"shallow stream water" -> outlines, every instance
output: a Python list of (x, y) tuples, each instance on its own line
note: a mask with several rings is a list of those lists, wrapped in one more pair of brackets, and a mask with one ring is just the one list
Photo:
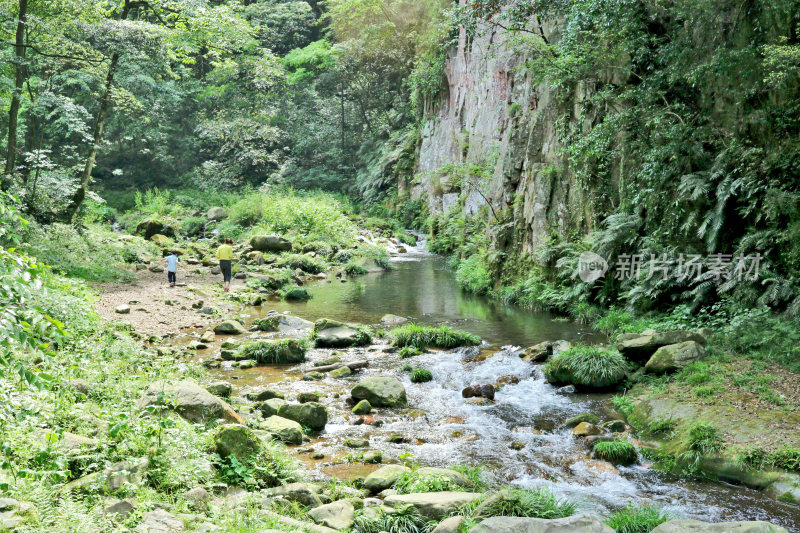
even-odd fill
[[(344, 360), (370, 359), (370, 366), (348, 381), (326, 379), (317, 383), (301, 381), (298, 369), (269, 367), (221, 372), (236, 379), (237, 388), (276, 384), (292, 391), (315, 390), (345, 394), (360, 376), (393, 374), (405, 383), (410, 409), (383, 416), (384, 426), (350, 425), (352, 417), (341, 399), (324, 398), (331, 414), (326, 431), (312, 445), (326, 453), (326, 461), (303, 461), (319, 472), (338, 475), (364, 475), (374, 468), (370, 465), (348, 466), (341, 461), (348, 451), (340, 446), (343, 438), (368, 437), (372, 447), (383, 450), (386, 463), (408, 454), (425, 465), (486, 464), (497, 482), (531, 488), (547, 483), (558, 495), (577, 500), (582, 511), (607, 513), (628, 503), (655, 503), (677, 517), (714, 521), (739, 520), (767, 520), (800, 533), (800, 507), (775, 501), (757, 491), (728, 484), (679, 479), (643, 466), (613, 468), (591, 460), (584, 445), (561, 424), (573, 415), (589, 411), (602, 415), (608, 404), (609, 394), (558, 394), (553, 386), (546, 384), (539, 368), (518, 358), (519, 348), (547, 340), (598, 342), (604, 340), (583, 326), (463, 293), (443, 260), (418, 249), (395, 260), (391, 271), (360, 276), (345, 283), (333, 280), (311, 285), (313, 297), (308, 303), (272, 302), (253, 311), (253, 317), (274, 309), (310, 320), (324, 317), (375, 325), (386, 312), (426, 323), (446, 323), (479, 335), (489, 344), (479, 348), (437, 351), (402, 361), (385, 346), (340, 351)], [(461, 389), (468, 385), (497, 382), (512, 376), (520, 381), (500, 388), (493, 403), (484, 406), (461, 397)], [(431, 370), (435, 381), (414, 385), (400, 368), (407, 362)], [(401, 433), (409, 439), (407, 444), (389, 444), (386, 439), (393, 433)], [(308, 354), (311, 361), (329, 356), (332, 350), (313, 350)]]

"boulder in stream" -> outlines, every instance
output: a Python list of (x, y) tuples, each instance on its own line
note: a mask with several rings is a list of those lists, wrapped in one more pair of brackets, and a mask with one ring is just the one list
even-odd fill
[(303, 437), (302, 427), (295, 421), (278, 416), (270, 416), (260, 424), (260, 428), (271, 434), (274, 439), (279, 440), (287, 444), (298, 444), (302, 443)]
[(665, 522), (653, 529), (651, 533), (788, 533), (788, 531), (782, 527), (767, 522), (759, 521), (732, 522), (716, 523), (709, 523), (696, 520), (684, 520), (672, 520)]
[(315, 523), (338, 530), (347, 529), (353, 525), (353, 521), (355, 510), (353, 504), (346, 500), (342, 500), (319, 506), (309, 511), (308, 515)]
[(226, 320), (221, 322), (215, 326), (213, 331), (217, 334), (225, 334), (238, 335), (247, 333), (247, 331), (242, 324), (234, 320)]
[(316, 321), (314, 328), (315, 343), (317, 347), (339, 348), (368, 345), (371, 341), (371, 337), (367, 332), (362, 329), (351, 326), (338, 321), (324, 318)]
[(400, 465), (386, 465), (371, 473), (364, 479), (364, 487), (372, 493), (377, 494), (384, 490), (391, 488), (397, 481), (403, 475), (411, 472), (410, 468)]
[(385, 505), (394, 508), (398, 508), (408, 506), (415, 508), (419, 513), (428, 518), (434, 520), (439, 520), (449, 515), (457, 509), (480, 498), (483, 494), (468, 492), (453, 492), (445, 491), (439, 492), (419, 493), (389, 496), (384, 501)]
[(407, 400), (405, 388), (401, 382), (395, 378), (382, 376), (363, 378), (351, 391), (352, 397), (356, 400), (368, 400), (373, 407), (403, 407), (407, 405)]
[(278, 408), (278, 416), (294, 421), (314, 431), (320, 431), (324, 429), (327, 422), (328, 416), (326, 408), (318, 402), (308, 402), (300, 404), (285, 403)]
[(554, 519), (547, 519), (512, 517), (503, 517), (499, 516), (486, 519), (481, 522), (470, 531), (474, 533), (614, 533), (614, 530), (604, 523), (599, 517), (586, 514), (579, 514), (564, 518)]

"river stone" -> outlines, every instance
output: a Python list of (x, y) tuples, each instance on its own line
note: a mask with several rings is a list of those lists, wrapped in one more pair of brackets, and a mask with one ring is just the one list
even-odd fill
[(348, 376), (352, 374), (352, 370), (347, 366), (342, 366), (329, 372), (329, 376), (336, 379)]
[(272, 416), (277, 415), (280, 408), (288, 403), (282, 398), (275, 397), (267, 400), (260, 404), (259, 404), (258, 408), (262, 414), (265, 418)]
[(572, 433), (575, 436), (585, 436), (600, 435), (604, 432), (600, 428), (588, 422), (582, 422), (573, 428)]
[(242, 460), (245, 460), (256, 454), (260, 449), (261, 445), (261, 441), (251, 429), (243, 425), (235, 424), (230, 424), (219, 427), (213, 437), (217, 453), (223, 458), (233, 455)]
[(706, 342), (706, 338), (696, 332), (689, 331), (675, 330), (660, 332), (653, 330), (648, 330), (644, 332), (636, 334), (622, 334), (617, 339), (617, 348), (626, 358), (637, 361), (645, 361), (653, 355), (659, 347), (691, 341), (694, 341), (705, 347)]
[(492, 517), (484, 520), (471, 529), (471, 533), (614, 533), (613, 529), (603, 523), (599, 517), (586, 514), (579, 514), (568, 517), (557, 519), (547, 519), (512, 517)]
[(597, 416), (591, 413), (583, 413), (568, 420), (565, 424), (566, 427), (573, 428), (583, 422), (586, 422), (590, 424), (598, 424), (600, 420)]
[(214, 328), (214, 333), (219, 334), (225, 334), (238, 335), (247, 333), (247, 331), (242, 324), (234, 320), (227, 320), (217, 324)]
[(262, 402), (268, 400), (277, 398), (280, 399), (284, 399), (284, 395), (282, 392), (270, 389), (263, 389), (265, 390), (249, 392), (245, 395), (247, 399), (251, 401)]
[(319, 487), (313, 484), (296, 482), (281, 486), (268, 489), (262, 492), (269, 498), (280, 497), (290, 501), (295, 501), (306, 506), (315, 508), (321, 506), (323, 502), (319, 495)]
[(385, 505), (394, 508), (404, 507), (409, 505), (415, 508), (419, 513), (428, 518), (434, 520), (439, 520), (449, 515), (455, 510), (480, 498), (483, 495), (479, 493), (463, 492), (446, 492), (436, 492), (395, 495), (387, 497), (384, 501)]
[(656, 527), (651, 533), (788, 533), (786, 529), (776, 525), (761, 521), (710, 523), (694, 520), (681, 520), (670, 520)]
[(372, 408), (368, 400), (361, 400), (353, 407), (352, 412), (357, 415), (369, 414)]
[(353, 520), (355, 509), (351, 503), (345, 500), (341, 500), (328, 504), (319, 506), (309, 511), (308, 515), (315, 523), (338, 530), (350, 528), (353, 524)]
[(136, 501), (133, 497), (121, 500), (116, 500), (109, 502), (103, 510), (103, 514), (114, 517), (119, 520), (125, 520), (137, 507)]
[(781, 473), (776, 481), (767, 486), (765, 493), (769, 496), (783, 502), (796, 504), (800, 505), (800, 474)]
[(278, 408), (278, 416), (295, 421), (304, 426), (309, 428), (314, 431), (320, 431), (324, 429), (327, 422), (328, 415), (325, 407), (317, 402), (306, 402), (308, 403), (296, 404), (285, 403)]
[(249, 241), (252, 248), (257, 251), (268, 251), (273, 252), (292, 251), (292, 242), (278, 235), (271, 234), (269, 235), (261, 235), (253, 236)]
[(297, 394), (297, 401), (300, 403), (318, 402), (322, 395), (319, 391), (309, 391), (307, 392), (301, 392)]
[(223, 398), (228, 398), (232, 391), (232, 387), (230, 383), (223, 381), (219, 381), (206, 385), (206, 390), (215, 396)]
[(431, 467), (423, 467), (418, 469), (414, 472), (416, 477), (420, 479), (432, 478), (437, 477), (442, 478), (446, 478), (451, 482), (462, 487), (471, 488), (473, 487), (473, 483), (465, 476), (459, 472), (451, 469)]
[(438, 524), (432, 533), (459, 533), (463, 524), (464, 524), (465, 520), (462, 516), (454, 516), (444, 520)]
[(120, 314), (130, 314), (131, 310), (130, 306), (126, 304), (122, 304), (115, 307), (115, 313)]
[(386, 465), (371, 473), (364, 479), (364, 487), (372, 493), (376, 494), (386, 489), (391, 488), (402, 475), (411, 472), (410, 468), (400, 465)]
[(148, 240), (154, 235), (159, 234), (169, 237), (175, 237), (175, 228), (169, 223), (154, 217), (144, 219), (137, 224), (135, 232)]
[(545, 362), (553, 353), (553, 342), (546, 341), (530, 347), (520, 353), (520, 357), (524, 360), (530, 362)]
[(657, 373), (661, 373), (672, 372), (683, 368), (688, 365), (705, 357), (705, 350), (703, 346), (695, 341), (687, 341), (676, 344), (659, 347), (646, 364), (645, 369), (650, 372)]
[(385, 326), (394, 327), (402, 325), (410, 321), (407, 318), (396, 315), (390, 314), (385, 314), (380, 320), (381, 325)]
[(364, 344), (364, 335), (355, 328), (335, 320), (323, 318), (316, 321), (314, 327), (315, 342), (317, 347), (341, 348), (353, 346), (359, 344)]
[(273, 415), (264, 420), (260, 426), (264, 430), (271, 434), (273, 438), (281, 441), (287, 444), (298, 444), (302, 443), (303, 435), (302, 427), (297, 422), (278, 416)]
[(206, 216), (207, 220), (212, 221), (219, 221), (225, 219), (228, 215), (227, 210), (221, 207), (211, 207), (207, 212)]
[(195, 383), (187, 381), (181, 381), (173, 384), (161, 382), (154, 383), (145, 392), (137, 404), (138, 409), (153, 405), (159, 405), (159, 397), (162, 392), (171, 400), (166, 408), (172, 409), (184, 418), (194, 423), (205, 423), (220, 419), (239, 424), (243, 423), (241, 417), (234, 411), (230, 405)]
[(185, 527), (183, 523), (180, 519), (168, 512), (162, 509), (156, 509), (156, 510), (145, 513), (140, 524), (136, 531), (140, 533), (177, 533), (185, 531)]
[(350, 439), (346, 439), (342, 442), (344, 446), (350, 448), (364, 448), (369, 447), (369, 440), (365, 438), (352, 438)]
[(400, 381), (394, 378), (381, 376), (363, 378), (351, 391), (352, 397), (356, 400), (361, 400), (366, 399), (374, 407), (403, 407), (407, 405), (407, 400), (405, 388)]

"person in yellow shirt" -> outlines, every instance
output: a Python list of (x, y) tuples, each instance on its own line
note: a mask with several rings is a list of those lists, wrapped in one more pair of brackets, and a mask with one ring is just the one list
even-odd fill
[(223, 284), (225, 292), (229, 292), (230, 288), (231, 275), (233, 255), (232, 240), (231, 238), (225, 238), (224, 243), (217, 248), (216, 257), (218, 259), (221, 272), (223, 276)]

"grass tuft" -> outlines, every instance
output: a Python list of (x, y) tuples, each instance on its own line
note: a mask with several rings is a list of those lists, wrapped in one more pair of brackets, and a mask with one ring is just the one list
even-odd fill
[(599, 459), (616, 464), (629, 465), (637, 462), (637, 451), (635, 446), (631, 443), (622, 439), (615, 439), (611, 441), (596, 441), (593, 447), (594, 455)]
[(581, 345), (562, 351), (548, 362), (545, 366), (544, 371), (549, 381), (554, 384), (570, 384), (590, 388), (608, 388), (619, 384), (627, 377), (627, 363), (625, 359), (618, 351), (595, 346)]
[(647, 505), (641, 506), (636, 506), (632, 503), (628, 502), (627, 506), (622, 510), (612, 513), (608, 518), (606, 524), (618, 533), (649, 533), (659, 525), (665, 522), (670, 518), (669, 515), (657, 507)]
[(533, 490), (511, 488), (503, 490), (494, 495), (489, 496), (474, 506), (472, 514), (473, 519), (496, 516), (523, 517), (549, 519), (555, 519), (570, 516), (575, 512), (577, 506), (574, 502), (557, 498), (548, 487), (543, 487)]
[(414, 368), (411, 373), (410, 379), (412, 383), (423, 383), (432, 381), (433, 377), (431, 372), (428, 369)]
[(263, 364), (289, 364), (301, 362), (305, 359), (305, 354), (308, 347), (308, 343), (302, 340), (288, 339), (277, 341), (254, 341), (243, 344), (240, 348), (240, 353), (243, 359), (251, 359)]
[(481, 343), (480, 337), (445, 325), (435, 327), (431, 326), (423, 326), (415, 324), (408, 324), (391, 330), (390, 334), (393, 339), (393, 345), (397, 347), (414, 347), (422, 351), (428, 347), (448, 349), (463, 346), (475, 346)]

